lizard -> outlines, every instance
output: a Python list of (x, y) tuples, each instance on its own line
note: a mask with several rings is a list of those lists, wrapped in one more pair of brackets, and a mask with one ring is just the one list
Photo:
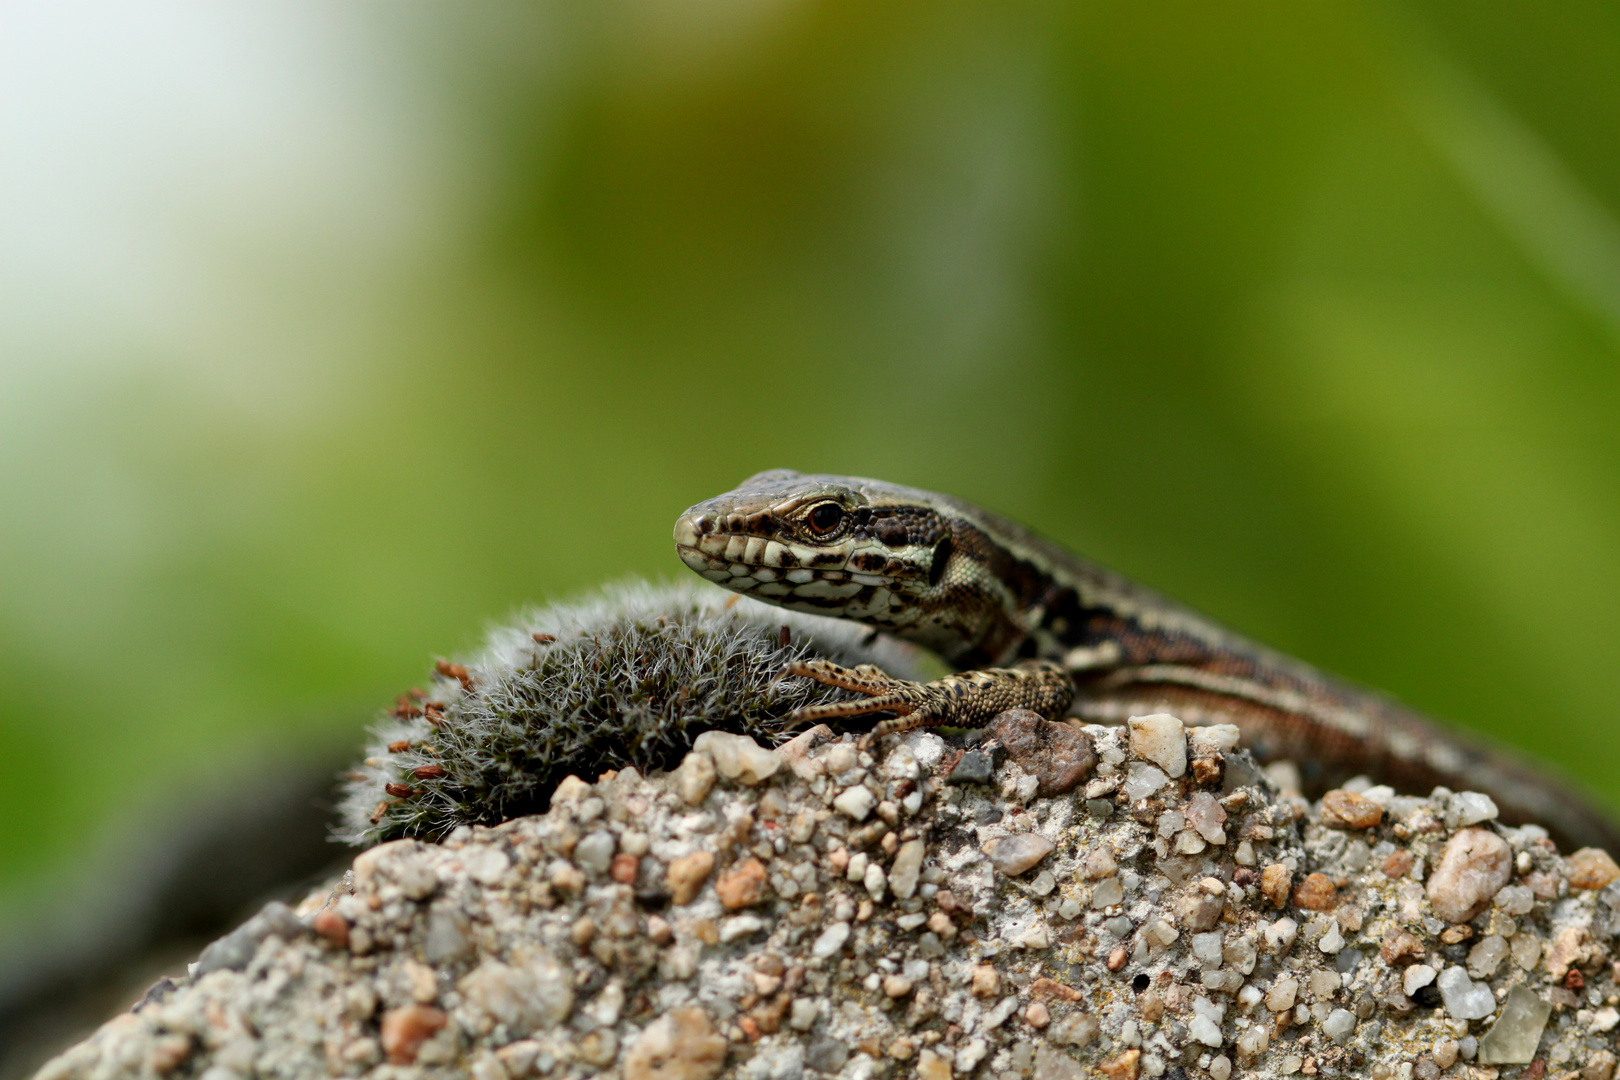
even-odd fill
[(688, 508), (673, 528), (678, 555), (690, 568), (715, 584), (785, 608), (855, 621), (930, 649), (956, 671), (930, 683), (901, 681), (870, 665), (849, 669), (819, 659), (797, 663), (787, 672), (854, 691), (863, 698), (799, 710), (789, 721), (807, 723), (888, 711), (864, 741), (930, 724), (976, 728), (1007, 708), (1028, 708), (1046, 717), (1117, 725), (1134, 716), (1168, 711), (1190, 724), (1235, 724), (1258, 759), (1295, 761), (1311, 795), (1362, 774), (1406, 793), (1427, 794), (1435, 786), (1486, 793), (1508, 823), (1538, 823), (1566, 846), (1596, 846), (1620, 853), (1620, 826), (1561, 777), (1438, 723), (1382, 695), (1255, 643), (1196, 612), (989, 511), (957, 498), (869, 479), (771, 470), (750, 477), (736, 489)]

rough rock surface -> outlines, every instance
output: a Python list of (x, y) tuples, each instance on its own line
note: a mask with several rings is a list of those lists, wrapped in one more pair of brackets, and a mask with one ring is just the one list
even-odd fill
[(953, 775), (965, 755), (932, 732), (885, 740), (870, 754), (820, 728), (781, 748), (774, 771), (746, 747), (720, 739), (735, 771), (694, 750), (677, 771), (563, 780), (548, 812), (489, 827), (459, 827), (440, 845), (402, 839), (364, 851), (341, 881), (243, 926), (188, 978), (154, 987), (143, 1002), (46, 1066), (38, 1077), (418, 1077), (798, 1080), (807, 1076), (1066, 1080), (1083, 1077), (1554, 1077), (1612, 1080), (1620, 1009), (1615, 933), (1620, 927), (1620, 889), (1608, 859), (1587, 852), (1563, 859), (1539, 828), (1446, 824), (1452, 792), (1414, 799), (1364, 785), (1315, 805), (1273, 788), (1225, 729), (1181, 729), (1158, 716), (1142, 729), (1083, 728), (1095, 764), (1071, 792), (1039, 796), (1050, 783), (989, 742), (968, 755), (978, 784)]

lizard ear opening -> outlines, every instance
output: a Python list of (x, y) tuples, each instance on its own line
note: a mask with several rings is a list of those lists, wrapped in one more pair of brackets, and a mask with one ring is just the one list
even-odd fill
[(929, 573), (929, 583), (931, 587), (937, 587), (941, 582), (954, 551), (954, 541), (948, 532), (936, 545), (933, 552)]

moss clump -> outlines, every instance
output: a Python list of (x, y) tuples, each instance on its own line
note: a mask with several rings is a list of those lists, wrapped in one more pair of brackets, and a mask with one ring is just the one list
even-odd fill
[(671, 586), (631, 583), (609, 588), (598, 598), (534, 610), (492, 633), (483, 653), (463, 665), (440, 662), (429, 688), (404, 696), (373, 730), (375, 740), (362, 764), (349, 774), (340, 808), (339, 838), (359, 845), (402, 837), (438, 839), (460, 824), (488, 824), (543, 810), (556, 783), (571, 773), (593, 780), (605, 770), (634, 766), (642, 770), (673, 767), (703, 729), (728, 730), (771, 742), (784, 736), (783, 718), (799, 707), (840, 699), (843, 693), (804, 680), (778, 678), (786, 662), (820, 656), (845, 665), (876, 663), (902, 677), (921, 675), (928, 661), (921, 653), (847, 622), (783, 611), (698, 582)]

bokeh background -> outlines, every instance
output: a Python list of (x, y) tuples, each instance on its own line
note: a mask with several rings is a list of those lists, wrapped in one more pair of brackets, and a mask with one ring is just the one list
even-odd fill
[(855, 473), (949, 491), (1011, 514), (1266, 641), (1552, 760), (1619, 801), (1620, 555), (1620, 9), (1591, 0), (1529, 10), (1501, 0), (1306, 4), (654, 2), (565, 5), (0, 2), (0, 927), (25, 927), (97, 884), (96, 860), (162, 841), (165, 807), (206, 808), (213, 793), (265, 788), (354, 744), (369, 714), (513, 609), (629, 574), (680, 575), (668, 531), (677, 512), (766, 466)]

